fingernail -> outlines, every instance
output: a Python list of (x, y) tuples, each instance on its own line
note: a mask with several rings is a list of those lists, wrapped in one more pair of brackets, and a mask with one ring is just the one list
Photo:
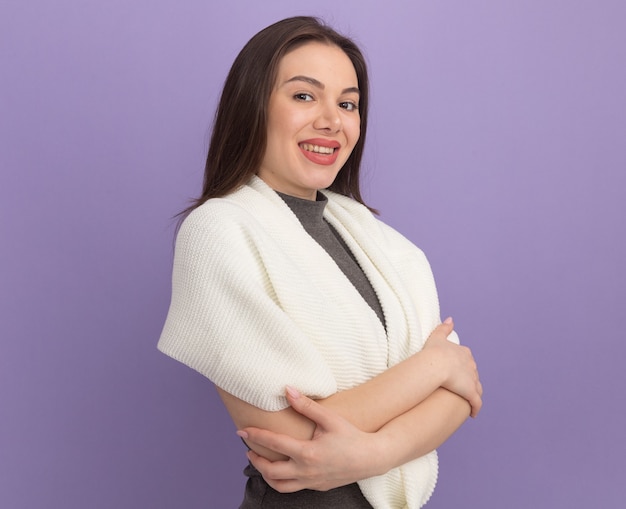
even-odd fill
[(300, 392), (296, 389), (288, 385), (286, 387), (286, 392), (294, 399), (296, 399), (300, 397)]
[(444, 321), (443, 323), (447, 324), (451, 324), (452, 323), (452, 319), (451, 317), (447, 317)]
[(236, 434), (241, 438), (246, 439), (249, 437), (248, 433), (242, 430), (237, 430)]

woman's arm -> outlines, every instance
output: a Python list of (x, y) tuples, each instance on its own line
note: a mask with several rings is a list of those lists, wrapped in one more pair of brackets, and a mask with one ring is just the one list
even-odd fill
[(301, 440), (256, 428), (241, 430), (238, 434), (250, 442), (281, 453), (287, 460), (270, 461), (252, 451), (248, 453), (249, 459), (273, 488), (281, 492), (290, 492), (306, 489), (326, 490), (385, 473), (391, 469), (430, 452), (450, 437), (467, 418), (470, 410), (468, 403), (458, 396), (444, 389), (438, 389), (423, 402), (408, 412), (394, 419), (374, 434), (363, 432), (335, 413), (292, 390), (287, 393), (291, 406), (317, 424), (313, 439)]
[[(368, 381), (352, 389), (340, 392), (317, 402), (325, 407), (332, 410), (364, 432), (376, 432), (393, 419), (409, 411), (423, 401), (440, 387), (445, 387), (472, 402), (473, 415), (479, 411), (481, 403), (481, 389), (475, 363), (468, 348), (448, 342), (447, 337), (453, 330), (452, 320), (446, 320), (430, 336), (423, 350)], [(251, 426), (289, 435), (299, 439), (311, 439), (316, 424), (290, 408), (277, 412), (269, 412), (262, 410), (218, 389), (224, 403), (237, 427), (241, 429)], [(258, 453), (272, 460), (283, 459), (280, 454), (251, 443), (251, 447)]]

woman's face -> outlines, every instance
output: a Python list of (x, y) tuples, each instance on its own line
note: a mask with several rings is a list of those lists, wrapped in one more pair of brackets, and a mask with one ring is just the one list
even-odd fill
[(271, 187), (285, 194), (315, 200), (317, 190), (330, 186), (351, 153), (360, 136), (359, 93), (356, 73), (348, 56), (336, 46), (315, 42), (311, 42), (297, 48), (284, 56), (279, 64), (276, 82), (270, 98), (268, 108), (267, 147), (257, 175)]

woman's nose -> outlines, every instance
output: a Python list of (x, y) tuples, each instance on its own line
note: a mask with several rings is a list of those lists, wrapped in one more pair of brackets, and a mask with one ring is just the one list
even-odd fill
[(314, 128), (331, 132), (337, 132), (341, 130), (342, 126), (341, 116), (340, 116), (337, 105), (333, 104), (327, 104), (323, 105), (320, 105), (320, 109), (319, 114), (313, 124)]

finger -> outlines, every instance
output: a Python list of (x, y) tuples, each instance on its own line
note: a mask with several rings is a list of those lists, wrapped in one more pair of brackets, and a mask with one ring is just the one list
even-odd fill
[[(304, 488), (302, 479), (299, 479), (298, 470), (298, 466), (291, 460), (270, 461), (251, 450), (247, 452), (248, 458), (252, 464), (261, 474), (268, 483), (273, 488), (278, 491), (288, 488), (292, 491)], [(277, 485), (281, 485), (281, 489), (276, 488)]]
[(476, 395), (477, 396), (471, 400), (473, 401), (470, 401), (471, 411), (470, 415), (473, 419), (477, 416), (480, 411), (482, 407), (482, 399), (480, 396)]
[(442, 323), (437, 326), (433, 332), (433, 334), (438, 333), (442, 333), (446, 338), (451, 334), (454, 329), (454, 323), (452, 318), (448, 316)]
[(343, 419), (337, 414), (321, 405), (315, 401), (302, 394), (293, 387), (287, 386), (286, 393), (288, 401), (293, 409), (313, 421), (320, 427), (326, 430), (332, 429), (343, 423)]
[(287, 435), (277, 433), (267, 430), (252, 427), (248, 427), (238, 431), (237, 434), (245, 440), (249, 444), (255, 444), (279, 453), (285, 456), (292, 457), (298, 454), (302, 448), (302, 442)]
[(291, 471), (294, 468), (290, 468), (290, 459), (285, 460), (271, 461), (258, 454), (253, 450), (249, 450), (246, 454), (252, 465), (262, 474), (264, 478), (276, 480), (285, 480), (294, 479), (295, 477)]
[(281, 493), (290, 493), (294, 492), (299, 491), (307, 487), (302, 481), (296, 479), (288, 480), (283, 480), (265, 479), (268, 484), (275, 490)]

